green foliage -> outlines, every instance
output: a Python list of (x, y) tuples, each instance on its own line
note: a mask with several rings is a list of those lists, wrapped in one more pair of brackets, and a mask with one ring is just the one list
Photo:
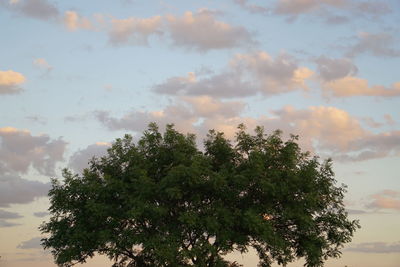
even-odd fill
[(235, 262), (230, 264), (223, 256), (235, 250), (244, 253), (252, 246), (258, 253), (261, 266), (269, 266), (274, 261), (284, 265), (301, 257), (305, 258), (307, 266), (322, 266), (327, 257), (340, 257), (340, 250), (344, 243), (350, 242), (359, 222), (348, 220), (343, 203), (345, 188), (336, 186), (330, 160), (320, 163), (317, 158), (301, 152), (294, 135), (284, 143), (279, 130), (268, 136), (261, 127), (257, 127), (254, 135), (247, 134), (244, 126), (240, 124), (233, 144), (221, 133), (211, 130), (204, 143), (204, 152), (197, 149), (194, 135), (182, 135), (169, 124), (161, 135), (156, 124), (151, 124), (140, 140), (136, 145), (129, 135), (115, 141), (105, 157), (93, 159), (88, 169), (80, 176), (65, 170), (63, 183), (53, 179), (53, 186), (49, 194), (51, 202), (50, 211), (52, 215), (49, 222), (43, 223), (40, 229), (49, 237), (42, 240), (42, 245), (53, 252), (56, 263), (60, 266), (70, 266), (78, 262), (83, 262), (97, 253), (106, 255), (115, 262), (114, 266), (240, 266)]

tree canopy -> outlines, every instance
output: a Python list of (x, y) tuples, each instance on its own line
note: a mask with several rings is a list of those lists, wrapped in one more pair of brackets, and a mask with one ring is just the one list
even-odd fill
[(62, 181), (54, 179), (49, 193), (51, 218), (39, 228), (47, 237), (41, 240), (44, 247), (51, 250), (58, 266), (68, 266), (85, 261), (96, 254), (104, 254), (114, 261), (114, 267), (131, 266), (237, 266), (226, 261), (226, 255), (234, 251), (245, 253), (251, 248), (255, 249), (259, 257), (259, 266), (270, 266), (273, 261), (283, 265), (300, 258), (305, 258), (306, 266), (322, 266), (325, 259), (340, 256), (343, 244), (349, 242), (359, 223), (348, 219), (343, 202), (345, 185), (337, 186), (329, 159), (323, 162), (307, 153), (302, 152), (297, 142), (297, 136), (292, 136), (286, 141), (282, 140), (280, 130), (267, 135), (261, 127), (257, 127), (254, 134), (249, 134), (243, 125), (239, 125), (235, 140), (229, 141), (223, 133), (210, 130), (205, 141), (203, 150), (197, 149), (195, 135), (179, 133), (172, 125), (167, 125), (165, 132), (161, 133), (157, 125), (152, 122), (136, 144), (130, 134), (115, 141), (105, 157), (92, 159), (88, 168), (79, 175), (64, 169)]

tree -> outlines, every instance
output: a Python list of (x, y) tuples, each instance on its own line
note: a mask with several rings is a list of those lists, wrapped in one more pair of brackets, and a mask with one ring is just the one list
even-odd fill
[(50, 221), (42, 223), (40, 230), (48, 237), (41, 240), (44, 247), (51, 250), (58, 266), (68, 266), (83, 262), (97, 253), (106, 255), (115, 262), (113, 266), (238, 266), (237, 262), (229, 263), (223, 256), (233, 251), (247, 252), (251, 247), (257, 251), (261, 266), (269, 266), (274, 261), (284, 265), (301, 257), (305, 258), (307, 266), (322, 266), (327, 257), (340, 257), (342, 244), (349, 242), (359, 223), (348, 219), (343, 202), (345, 187), (336, 185), (330, 159), (322, 163), (316, 158), (300, 151), (296, 135), (284, 142), (279, 130), (267, 136), (262, 127), (256, 127), (254, 135), (248, 134), (244, 126), (240, 124), (233, 143), (225, 138), (224, 134), (211, 129), (204, 143), (204, 152), (197, 149), (194, 135), (180, 133), (169, 124), (162, 135), (154, 122), (144, 133), (136, 145), (130, 135), (117, 139), (104, 157), (93, 159), (81, 176), (64, 169), (62, 182), (54, 179), (49, 193), (51, 204), (49, 210), (51, 214)]

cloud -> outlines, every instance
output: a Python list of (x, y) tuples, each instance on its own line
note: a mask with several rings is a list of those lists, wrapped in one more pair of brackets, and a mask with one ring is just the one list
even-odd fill
[(0, 4), (11, 10), (24, 16), (33, 18), (37, 19), (46, 20), (53, 19), (57, 17), (59, 13), (58, 8), (53, 4), (46, 0), (21, 0), (15, 1), (4, 1), (0, 2)]
[(239, 97), (244, 97), (253, 95), (257, 93), (255, 86), (249, 81), (247, 81), (242, 78), (242, 74), (231, 70), (226, 71), (218, 74), (197, 77), (196, 73), (192, 72), (189, 73), (185, 76), (171, 77), (164, 82), (153, 86), (152, 90), (157, 93), (171, 95), (198, 96), (205, 95), (222, 98)]
[(240, 5), (240, 7), (254, 14), (265, 14), (269, 12), (269, 9), (265, 7), (256, 4), (252, 4), (247, 0), (233, 0), (233, 2), (239, 5)]
[(195, 13), (188, 11), (181, 17), (170, 15), (166, 16), (167, 28), (174, 45), (205, 52), (208, 50), (230, 48), (250, 44), (254, 42), (251, 37), (251, 35), (245, 28), (237, 26), (231, 26), (230, 24), (216, 20), (213, 12), (206, 9), (201, 9)]
[(41, 218), (48, 216), (50, 213), (46, 211), (42, 212), (35, 212), (32, 214), (36, 217)]
[(27, 180), (15, 175), (0, 174), (0, 207), (7, 207), (11, 204), (25, 204), (31, 202), (35, 199), (39, 197), (46, 196), (50, 188), (50, 183), (44, 183), (36, 181)]
[(400, 211), (400, 191), (390, 190), (384, 190), (380, 192), (371, 196), (372, 200), (371, 202), (366, 205), (366, 207), (372, 209), (376, 210), (385, 209), (389, 209), (397, 211)]
[(63, 156), (65, 149), (67, 143), (60, 138), (53, 140), (47, 135), (32, 136), (30, 132), (26, 130), (21, 130), (11, 127), (0, 128), (0, 161), (3, 165), (4, 169), (10, 172), (26, 173), (31, 166), (41, 174), (48, 175), (54, 175), (56, 162), (63, 160)]
[(26, 78), (20, 73), (10, 70), (6, 71), (0, 71), (0, 95), (5, 94), (14, 94), (18, 93), (22, 91), (22, 89), (20, 85), (25, 82)]
[(89, 30), (93, 29), (93, 27), (91, 21), (87, 18), (81, 16), (75, 11), (74, 11), (69, 10), (64, 13), (64, 19), (63, 21), (68, 30), (73, 31), (77, 30), (78, 29), (84, 29)]
[(274, 9), (274, 13), (278, 14), (291, 15), (297, 15), (305, 13), (309, 13), (318, 9), (325, 7), (343, 8), (346, 4), (347, 1), (343, 0), (277, 0)]
[(351, 209), (347, 209), (345, 210), (349, 213), (347, 214), (354, 215), (366, 214), (367, 212), (363, 210)]
[(49, 71), (53, 68), (44, 58), (37, 58), (33, 60), (33, 64), (38, 67), (46, 70)]
[(238, 54), (231, 62), (231, 66), (245, 73), (246, 76), (250, 76), (257, 85), (259, 91), (266, 95), (278, 94), (292, 91), (300, 89), (304, 90), (308, 90), (308, 87), (305, 82), (313, 75), (313, 71), (305, 67), (299, 67), (295, 59), (287, 54), (280, 54), (275, 59), (265, 52), (258, 52), (250, 54)]
[(385, 242), (365, 242), (367, 243), (362, 243), (354, 245), (345, 250), (349, 251), (364, 253), (400, 253), (400, 242), (389, 243)]
[(177, 103), (179, 104), (167, 106), (164, 110), (154, 111), (133, 111), (126, 113), (123, 117), (119, 118), (112, 117), (110, 113), (105, 111), (97, 112), (95, 114), (98, 120), (111, 130), (122, 130), (120, 129), (135, 131), (140, 132), (147, 127), (150, 122), (156, 122), (158, 125), (163, 126), (169, 123), (174, 123), (179, 131), (193, 132), (193, 124), (199, 119), (194, 116), (192, 111), (186, 107), (183, 103)]
[(22, 249), (42, 249), (41, 242), (42, 237), (35, 237), (31, 239), (23, 242), (17, 246), (17, 248)]
[(17, 213), (13, 212), (11, 212), (0, 209), (0, 219), (15, 219), (22, 218), (22, 216)]
[(11, 227), (20, 225), (21, 224), (5, 221), (7, 220), (0, 219), (0, 228)]
[(304, 67), (299, 67), (295, 59), (288, 55), (282, 54), (274, 58), (264, 52), (257, 52), (248, 54), (238, 54), (232, 58), (226, 69), (219, 73), (212, 73), (198, 77), (193, 71), (186, 76), (168, 78), (165, 82), (153, 86), (152, 90), (160, 94), (195, 96), (205, 95), (222, 98), (251, 96), (258, 93), (269, 96), (299, 90), (309, 90), (306, 81), (313, 75), (313, 71)]
[(94, 157), (100, 157), (106, 155), (107, 151), (107, 149), (112, 145), (109, 143), (103, 142), (100, 142), (93, 144), (86, 147), (85, 149), (79, 150), (73, 154), (70, 158), (69, 163), (69, 167), (77, 173), (82, 173), (84, 169), (88, 167), (88, 162)]
[(358, 68), (352, 63), (350, 59), (344, 58), (335, 59), (324, 56), (319, 56), (315, 61), (317, 64), (317, 70), (321, 78), (325, 81), (329, 81), (338, 79), (357, 74)]
[(389, 88), (379, 85), (369, 86), (368, 81), (364, 79), (356, 77), (347, 76), (339, 79), (330, 81), (322, 84), (324, 92), (327, 96), (343, 97), (362, 96), (392, 97), (400, 96), (400, 82), (396, 82)]
[(175, 46), (203, 52), (215, 49), (223, 49), (254, 44), (250, 34), (245, 28), (237, 26), (233, 26), (227, 23), (220, 21), (215, 18), (216, 13), (206, 9), (201, 9), (195, 12), (186, 12), (181, 16), (172, 15), (156, 16), (146, 18), (130, 17), (121, 19), (100, 14), (96, 14), (93, 19), (82, 16), (75, 11), (66, 11), (64, 15), (64, 24), (71, 32), (79, 29), (92, 30), (107, 31), (109, 39), (109, 43), (115, 46), (128, 45), (149, 45), (151, 38), (156, 37)]
[(396, 46), (398, 40), (388, 33), (376, 33), (360, 32), (356, 38), (356, 43), (347, 47), (347, 56), (353, 57), (362, 54), (368, 54), (373, 55), (379, 57), (400, 57), (400, 50)]
[(347, 22), (351, 19), (360, 18), (367, 18), (370, 20), (378, 18), (392, 11), (389, 5), (381, 1), (369, 1), (347, 0), (277, 0), (270, 8), (273, 14), (285, 16), (288, 18), (288, 22), (291, 22), (301, 15), (311, 15), (321, 19), (328, 23), (333, 23), (335, 24)]
[(400, 155), (400, 131), (373, 133), (362, 127), (360, 120), (352, 116), (347, 112), (336, 107), (318, 106), (312, 106), (305, 109), (297, 109), (291, 106), (272, 111), (256, 118), (241, 116), (246, 105), (242, 102), (230, 101), (223, 101), (207, 96), (197, 96), (195, 97), (181, 97), (163, 109), (155, 111), (131, 111), (119, 118), (112, 116), (110, 112), (102, 111), (95, 114), (98, 120), (110, 130), (127, 130), (140, 132), (147, 127), (148, 123), (155, 122), (162, 127), (169, 123), (174, 123), (179, 131), (195, 133), (202, 141), (209, 129), (214, 129), (225, 132), (228, 138), (233, 138), (238, 124), (245, 123), (249, 129), (253, 129), (258, 125), (264, 126), (267, 132), (271, 132), (277, 129), (282, 129), (286, 137), (289, 133), (300, 135), (299, 143), (304, 150), (316, 152), (323, 157), (330, 157), (342, 162), (352, 162)]
[(111, 44), (116, 45), (126, 44), (141, 45), (148, 45), (149, 37), (155, 35), (163, 35), (162, 26), (162, 20), (161, 16), (155, 16), (150, 18), (140, 18), (132, 17), (125, 19), (111, 19), (111, 29), (109, 33), (109, 40)]
[(318, 106), (312, 106), (301, 110), (297, 110), (290, 106), (288, 106), (282, 109), (274, 111), (275, 117), (263, 122), (266, 124), (271, 123), (286, 132), (300, 135), (304, 145), (309, 148), (326, 149), (333, 152), (343, 153), (349, 151), (351, 142), (364, 138), (367, 134), (358, 121), (345, 111), (334, 107)]

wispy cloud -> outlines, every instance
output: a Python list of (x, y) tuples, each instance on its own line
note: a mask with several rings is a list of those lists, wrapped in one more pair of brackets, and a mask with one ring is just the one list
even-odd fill
[(367, 204), (366, 205), (367, 208), (377, 210), (385, 209), (390, 210), (400, 211), (400, 191), (390, 190), (384, 190), (380, 192), (369, 197), (373, 200)]
[(354, 245), (346, 249), (348, 251), (358, 252), (363, 253), (400, 253), (400, 242), (389, 243), (387, 242), (364, 242), (366, 243), (362, 243)]

